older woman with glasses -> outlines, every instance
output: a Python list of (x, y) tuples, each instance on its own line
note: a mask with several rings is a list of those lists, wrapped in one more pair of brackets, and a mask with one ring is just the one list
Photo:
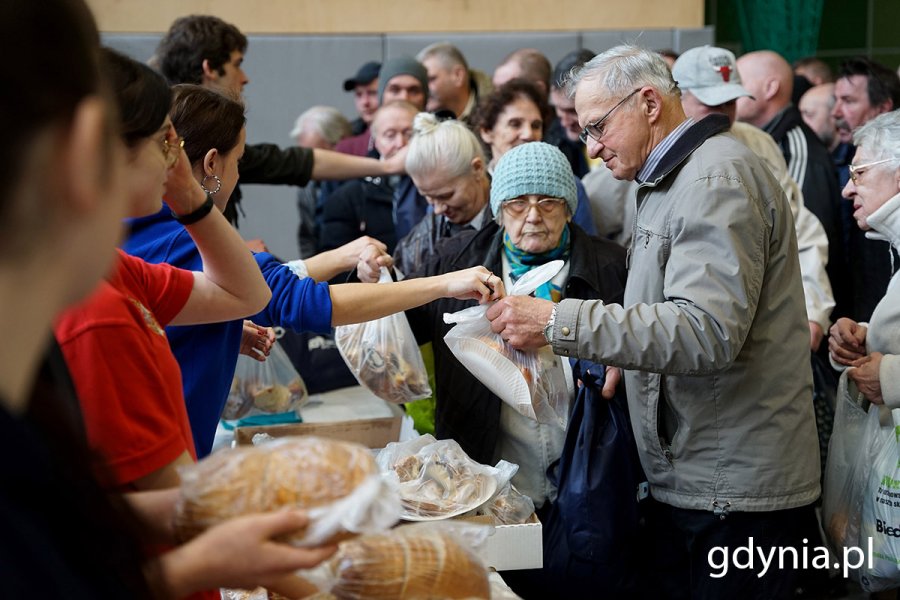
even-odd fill
[[(542, 142), (532, 142), (510, 149), (497, 164), (490, 192), (490, 206), (496, 218), (477, 231), (462, 232), (443, 243), (422, 271), (411, 276), (436, 274), (481, 263), (502, 278), (507, 287), (533, 268), (553, 260), (563, 260), (565, 265), (558, 275), (537, 290), (536, 296), (556, 300), (565, 297), (601, 299), (607, 302), (622, 300), (625, 283), (625, 251), (614, 243), (593, 238), (571, 222), (577, 200), (571, 168), (564, 155), (555, 147)], [(517, 413), (486, 388), (457, 361), (442, 339), (451, 327), (442, 320), (443, 313), (455, 312), (472, 304), (453, 300), (441, 300), (406, 313), (420, 343), (431, 341), (434, 345), (436, 389), (435, 425), (437, 437), (455, 439), (472, 458), (490, 465), (502, 458), (521, 465), (513, 481), (518, 489), (532, 498), (536, 507), (545, 511), (555, 497), (555, 490), (545, 475), (548, 465), (559, 457), (565, 432), (556, 425), (541, 424)]]
[[(854, 132), (853, 141), (857, 149), (850, 170), (850, 178), (843, 191), (843, 196), (853, 203), (854, 217), (859, 228), (866, 232), (866, 238), (889, 241), (894, 248), (900, 247), (900, 115), (896, 111), (883, 114), (862, 126)], [(870, 402), (900, 409), (900, 301), (900, 275), (894, 273), (885, 295), (877, 305), (868, 324), (858, 323), (848, 318), (841, 318), (830, 329), (829, 348), (831, 357), (836, 366), (846, 369), (842, 376), (851, 379)]]
[[(474, 126), (488, 150), (489, 160), (487, 169), (491, 175), (497, 163), (508, 150), (525, 143), (543, 140), (552, 113), (544, 93), (533, 83), (524, 79), (513, 79), (499, 87), (490, 94), (481, 99), (475, 117)], [(573, 175), (577, 191), (578, 201), (572, 220), (592, 236), (597, 234), (588, 197), (580, 180)]]

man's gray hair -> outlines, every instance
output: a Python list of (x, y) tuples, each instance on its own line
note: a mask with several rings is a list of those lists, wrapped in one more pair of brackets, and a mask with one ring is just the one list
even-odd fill
[(413, 177), (434, 171), (445, 174), (449, 178), (455, 178), (471, 172), (473, 158), (480, 157), (484, 163), (485, 158), (481, 143), (464, 123), (454, 119), (439, 121), (432, 113), (420, 113), (415, 117), (413, 127), (414, 133), (410, 143), (405, 165), (408, 173)]
[(869, 121), (855, 130), (853, 134), (853, 144), (858, 147), (864, 147), (872, 156), (872, 160), (900, 157), (900, 111), (894, 110), (880, 115)]
[(291, 138), (297, 138), (307, 127), (316, 132), (332, 146), (351, 134), (351, 126), (349, 122), (340, 111), (333, 107), (327, 106), (313, 106), (299, 115), (290, 134)]
[(430, 45), (419, 52), (416, 56), (416, 60), (422, 63), (426, 60), (432, 57), (437, 57), (443, 69), (448, 70), (453, 66), (460, 65), (467, 71), (469, 70), (468, 64), (462, 52), (455, 46), (447, 42), (438, 42)]
[(566, 83), (568, 96), (573, 98), (577, 85), (582, 81), (596, 81), (609, 93), (616, 96), (623, 96), (642, 86), (650, 86), (656, 89), (661, 95), (680, 97), (680, 92), (667, 64), (657, 52), (632, 45), (620, 45), (597, 55), (581, 67), (571, 71)]

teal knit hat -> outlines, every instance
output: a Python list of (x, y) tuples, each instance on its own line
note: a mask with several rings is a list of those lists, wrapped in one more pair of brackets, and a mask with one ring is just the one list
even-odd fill
[(515, 147), (504, 154), (496, 165), (492, 176), (490, 201), (493, 214), (498, 216), (502, 202), (525, 195), (540, 195), (564, 199), (572, 215), (577, 207), (577, 191), (573, 172), (565, 155), (555, 146), (542, 142), (529, 142)]

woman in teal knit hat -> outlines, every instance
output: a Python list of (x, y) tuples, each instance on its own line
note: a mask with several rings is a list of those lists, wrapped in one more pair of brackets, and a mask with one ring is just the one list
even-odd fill
[[(555, 300), (567, 297), (613, 301), (622, 299), (625, 282), (625, 251), (615, 243), (591, 237), (571, 221), (577, 201), (573, 176), (568, 161), (556, 147), (542, 142), (530, 142), (509, 150), (496, 165), (490, 191), (490, 203), (495, 219), (478, 230), (461, 232), (436, 247), (435, 254), (422, 270), (411, 277), (432, 275), (471, 265), (483, 265), (503, 279), (507, 287), (531, 269), (552, 260), (562, 259), (565, 265), (558, 275), (535, 292), (539, 296)], [(556, 425), (540, 424), (521, 415), (503, 403), (463, 367), (453, 356), (442, 339), (451, 326), (443, 322), (442, 316), (470, 306), (471, 302), (439, 300), (406, 313), (420, 343), (433, 342), (434, 348), (437, 402), (435, 424), (437, 438), (454, 438), (472, 458), (482, 463), (491, 464), (502, 458), (518, 464), (520, 469), (513, 481), (518, 489), (533, 498), (536, 507), (546, 509), (555, 497), (555, 490), (545, 476), (546, 467), (560, 455), (565, 432)]]

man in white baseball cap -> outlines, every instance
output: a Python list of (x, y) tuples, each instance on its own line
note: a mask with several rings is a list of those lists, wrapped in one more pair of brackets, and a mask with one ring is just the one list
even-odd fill
[(733, 124), (736, 116), (736, 100), (741, 97), (753, 97), (748, 90), (744, 88), (737, 70), (735, 55), (726, 49), (707, 45), (688, 50), (677, 59), (672, 68), (673, 77), (682, 92), (682, 102), (688, 115), (694, 114), (697, 110), (692, 110), (693, 103), (716, 108), (715, 112), (726, 114)]

